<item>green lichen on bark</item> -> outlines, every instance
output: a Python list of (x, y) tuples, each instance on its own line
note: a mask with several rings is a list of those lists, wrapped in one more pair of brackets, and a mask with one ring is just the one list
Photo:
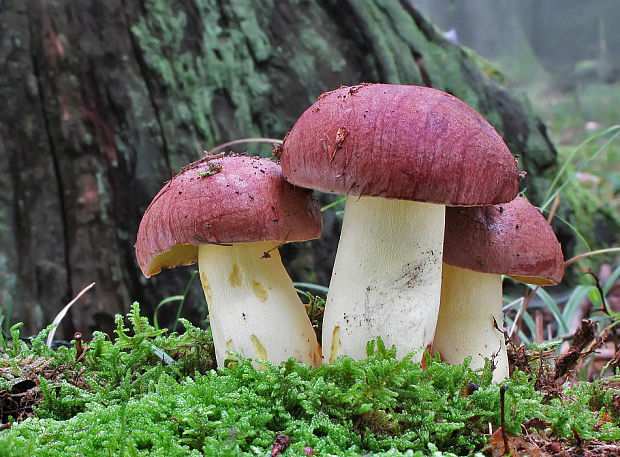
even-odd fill
[[(172, 153), (187, 147), (187, 143), (173, 140), (179, 138), (178, 132), (188, 132), (192, 149), (199, 151), (206, 147), (214, 145), (222, 138), (217, 125), (219, 119), (227, 130), (230, 136), (251, 135), (259, 136), (260, 132), (253, 125), (253, 117), (266, 108), (265, 98), (272, 88), (265, 74), (257, 70), (256, 65), (266, 61), (271, 53), (271, 45), (268, 38), (262, 31), (255, 9), (251, 4), (243, 2), (222, 3), (210, 0), (194, 3), (195, 9), (191, 18), (183, 11), (174, 12), (177, 2), (169, 0), (151, 0), (146, 2), (146, 14), (141, 21), (132, 27), (132, 32), (137, 39), (147, 65), (156, 75), (165, 89), (166, 105), (162, 107), (163, 116), (161, 120), (166, 137), (172, 140), (169, 144)], [(228, 97), (234, 112), (223, 115), (215, 110), (216, 97)], [(271, 2), (264, 2), (263, 7), (268, 11), (272, 6)], [(230, 22), (226, 25), (222, 24), (223, 18)]]
[[(480, 111), (503, 134), (509, 129), (510, 116), (524, 115), (527, 125), (512, 138), (508, 135), (507, 141), (515, 154), (527, 156), (528, 146), (545, 144), (545, 148), (536, 147), (536, 166), (547, 167), (555, 162), (555, 151), (541, 137), (541, 132), (526, 127), (539, 124), (531, 110), (523, 108), (505, 92), (493, 87), (493, 78), (485, 76), (478, 65), (463, 48), (448, 42), (437, 30), (399, 3), (384, 1), (347, 2), (346, 8), (334, 2), (326, 2), (326, 7), (297, 3), (288, 7), (307, 10), (291, 19), (298, 31), (292, 34), (284, 32), (286, 44), (278, 40), (273, 2), (264, 2), (259, 6), (242, 2), (220, 3), (213, 0), (192, 2), (191, 15), (182, 9), (174, 12), (172, 0), (148, 0), (146, 4), (146, 14), (132, 29), (150, 70), (154, 72), (165, 88), (164, 131), (172, 140), (171, 151), (181, 148), (178, 132), (188, 132), (192, 149), (198, 150), (228, 138), (262, 135), (285, 132), (291, 125), (291, 120), (272, 112), (274, 94), (286, 84), (291, 88), (290, 81), (279, 81), (277, 65), (283, 65), (310, 95), (307, 103), (322, 92), (346, 84), (362, 81), (413, 84), (430, 84), (434, 87), (452, 93)], [(362, 64), (358, 79), (344, 78), (332, 86), (315, 84), (323, 80), (317, 74), (327, 72), (337, 74), (348, 66)], [(373, 50), (360, 61), (360, 51), (353, 52), (333, 40), (334, 34), (354, 38)], [(500, 93), (519, 107), (518, 113), (501, 112), (493, 97)], [(325, 14), (346, 9), (347, 14), (325, 20)], [(307, 104), (296, 108), (300, 113)]]

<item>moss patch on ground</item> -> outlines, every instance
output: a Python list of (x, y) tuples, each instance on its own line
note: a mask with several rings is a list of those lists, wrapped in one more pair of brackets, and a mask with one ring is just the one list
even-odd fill
[[(0, 456), (55, 455), (124, 456), (273, 455), (278, 434), (285, 434), (291, 442), (282, 455), (410, 455), (469, 455), (494, 445), (489, 436), (489, 423), (494, 431), (501, 425), (500, 385), (492, 385), (490, 367), (477, 372), (466, 366), (450, 366), (428, 356), (423, 364), (395, 359), (395, 351), (385, 348), (380, 341), (368, 345), (369, 359), (357, 362), (343, 356), (333, 364), (313, 369), (290, 360), (276, 367), (266, 363), (263, 370), (255, 370), (249, 361), (232, 356), (225, 368), (214, 369), (210, 334), (184, 321), (185, 333), (169, 335), (151, 326), (134, 304), (126, 329), (124, 319), (118, 316), (115, 342), (99, 332), (90, 344), (53, 351), (43, 344), (46, 330), (26, 347), (14, 330), (12, 343), (1, 340), (6, 357), (0, 360), (0, 399), (28, 379), (31, 404), (21, 404), (22, 422), (13, 421), (20, 413), (2, 414), (8, 428), (0, 432)], [(536, 378), (518, 370), (505, 385), (505, 426), (511, 438), (525, 434), (566, 447), (620, 440), (620, 391), (608, 380), (561, 388), (552, 398), (535, 388)]]

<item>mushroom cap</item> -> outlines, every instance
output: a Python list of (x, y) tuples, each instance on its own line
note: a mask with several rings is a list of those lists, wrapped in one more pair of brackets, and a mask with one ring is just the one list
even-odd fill
[(551, 227), (541, 213), (523, 197), (519, 196), (509, 203), (500, 205), (464, 208), (446, 208), (446, 216), (443, 261), (450, 265), (479, 272), (507, 275), (520, 282), (545, 286), (558, 284), (563, 277), (564, 263), (561, 247)]
[(500, 136), (480, 114), (457, 98), (444, 92), (426, 87), (378, 84), (364, 84), (359, 86), (343, 87), (321, 95), (315, 103), (303, 113), (285, 139), (281, 156), (281, 164), (285, 179), (296, 185), (338, 194), (373, 196), (444, 204), (469, 206), (502, 203), (512, 200), (518, 192), (518, 173), (515, 160)]
[(143, 215), (138, 231), (135, 247), (138, 264), (146, 277), (159, 273), (162, 269), (191, 264), (197, 261), (199, 245), (207, 243), (226, 243), (268, 241), (286, 242), (303, 241), (318, 238), (322, 230), (322, 219), (319, 206), (312, 193), (305, 189), (295, 187), (283, 179), (279, 165), (268, 159), (243, 156), (229, 156), (200, 160), (187, 166), (163, 186)]

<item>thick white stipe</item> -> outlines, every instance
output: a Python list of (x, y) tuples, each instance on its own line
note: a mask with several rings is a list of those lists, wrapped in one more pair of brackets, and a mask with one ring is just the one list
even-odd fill
[[(430, 204), (384, 198), (351, 196), (347, 198), (343, 225), (324, 315), (322, 336), (324, 361), (331, 362), (339, 355), (348, 355), (356, 359), (366, 358), (366, 343), (380, 336), (387, 347), (396, 345), (399, 358), (432, 342), (439, 307), (445, 210), (443, 205)], [(422, 351), (416, 357), (421, 359)]]
[(232, 350), (248, 358), (266, 360), (275, 364), (293, 357), (306, 364), (317, 366), (321, 363), (321, 356), (315, 333), (290, 278), (282, 265), (277, 242), (254, 242), (250, 243), (237, 243), (227, 246), (208, 244), (199, 246), (199, 267), (202, 284), (209, 307), (209, 317), (212, 330), (218, 366), (222, 366), (225, 360), (230, 357), (225, 351)]
[(470, 367), (477, 369), (483, 367), (485, 357), (494, 360), (493, 382), (501, 382), (509, 376), (509, 368), (503, 333), (495, 327), (494, 320), (499, 329), (503, 329), (502, 298), (502, 282), (501, 275), (495, 274), (480, 273), (444, 264), (440, 311), (432, 351), (438, 351), (444, 360), (452, 364), (461, 364), (467, 356), (472, 356)]

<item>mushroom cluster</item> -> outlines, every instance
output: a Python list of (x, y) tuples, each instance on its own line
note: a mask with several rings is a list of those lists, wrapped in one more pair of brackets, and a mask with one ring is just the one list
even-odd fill
[[(380, 337), (387, 346), (396, 346), (399, 356), (430, 346), (452, 364), (471, 356), (473, 368), (482, 367), (485, 358), (492, 358), (496, 366), (493, 379), (499, 381), (508, 375), (503, 335), (501, 274), (509, 275), (520, 281), (544, 285), (559, 283), (563, 273), (562, 252), (552, 231), (540, 213), (518, 194), (517, 164), (501, 137), (481, 115), (453, 95), (427, 87), (366, 84), (326, 92), (300, 116), (279, 150), (281, 166), (270, 160), (238, 156), (204, 159), (188, 166), (161, 189), (147, 210), (140, 225), (135, 251), (142, 271), (148, 277), (163, 269), (198, 262), (214, 339), (218, 364), (222, 364), (231, 350), (251, 358), (277, 363), (290, 357), (315, 366), (322, 361), (329, 363), (342, 354), (359, 360), (366, 356), (366, 342)], [(347, 195), (343, 224), (324, 314), (321, 350), (307, 315), (280, 260), (277, 248), (280, 243), (313, 239), (320, 236), (322, 223), (318, 206), (309, 189)]]

